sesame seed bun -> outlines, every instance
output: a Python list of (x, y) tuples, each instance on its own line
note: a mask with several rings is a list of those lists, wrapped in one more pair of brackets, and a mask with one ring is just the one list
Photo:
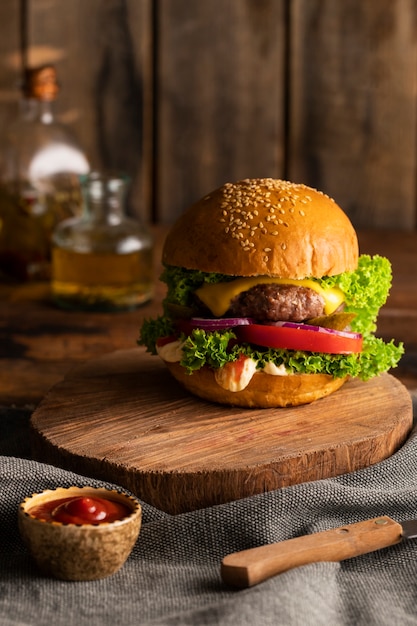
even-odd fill
[[(247, 179), (234, 183), (227, 183), (198, 201), (183, 213), (171, 229), (164, 244), (162, 260), (165, 265), (209, 273), (213, 272), (238, 277), (270, 276), (293, 280), (336, 275), (357, 269), (359, 252), (356, 233), (347, 215), (329, 196), (308, 186), (264, 177), (263, 179)], [(256, 370), (245, 389), (231, 392), (220, 384), (215, 371), (206, 365), (189, 375), (179, 362), (165, 362), (173, 377), (185, 388), (195, 396), (218, 403), (246, 408), (265, 408), (295, 406), (312, 402), (331, 394), (343, 385), (347, 378), (336, 378), (327, 374), (290, 374), (282, 376)]]
[(324, 374), (296, 374), (285, 376), (275, 376), (261, 372), (255, 373), (248, 386), (240, 392), (227, 391), (216, 382), (213, 370), (206, 366), (190, 375), (185, 370), (179, 363), (171, 363), (165, 362), (172, 375), (187, 391), (200, 398), (221, 404), (247, 408), (270, 408), (296, 406), (309, 403), (329, 395), (338, 389), (346, 382), (347, 378), (337, 378)]
[(165, 242), (162, 259), (164, 264), (208, 272), (215, 272), (236, 276), (251, 276), (264, 275), (295, 279), (329, 276), (355, 270), (358, 262), (358, 243), (355, 231), (349, 219), (336, 202), (323, 193), (305, 185), (267, 178), (263, 179), (247, 179), (234, 183), (227, 183), (194, 204), (174, 224)]

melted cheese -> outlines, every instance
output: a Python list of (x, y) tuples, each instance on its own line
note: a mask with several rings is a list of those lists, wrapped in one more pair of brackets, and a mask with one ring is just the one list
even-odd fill
[(259, 284), (272, 283), (286, 285), (292, 285), (311, 288), (322, 296), (325, 302), (324, 313), (327, 315), (333, 314), (344, 301), (344, 294), (340, 289), (336, 288), (325, 289), (316, 282), (310, 279), (288, 279), (273, 277), (260, 276), (256, 277), (241, 278), (228, 282), (222, 282), (214, 284), (205, 284), (196, 291), (197, 295), (216, 317), (220, 317), (224, 315), (229, 308), (231, 300), (242, 292), (246, 291)]

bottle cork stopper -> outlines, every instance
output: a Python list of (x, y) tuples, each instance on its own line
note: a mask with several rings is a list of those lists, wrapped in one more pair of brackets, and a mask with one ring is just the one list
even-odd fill
[(59, 91), (59, 85), (57, 79), (57, 75), (55, 67), (51, 65), (47, 65), (35, 68), (31, 68), (26, 71), (24, 90), (26, 96), (40, 100), (51, 101), (55, 99)]

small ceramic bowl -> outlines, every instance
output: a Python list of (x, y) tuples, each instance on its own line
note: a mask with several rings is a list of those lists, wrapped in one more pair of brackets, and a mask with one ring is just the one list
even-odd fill
[[(83, 487), (69, 487), (44, 491), (27, 497), (20, 505), (18, 511), (18, 525), (22, 537), (40, 569), (45, 573), (64, 580), (93, 580), (107, 577), (120, 569), (127, 559), (139, 535), (141, 524), (142, 509), (137, 499), (124, 493), (105, 488)], [(82, 498), (84, 502), (91, 502), (90, 498), (100, 498), (117, 503), (127, 508), (123, 517), (114, 521), (79, 523), (43, 519), (35, 512), (38, 507), (51, 507), (51, 502), (68, 498)]]

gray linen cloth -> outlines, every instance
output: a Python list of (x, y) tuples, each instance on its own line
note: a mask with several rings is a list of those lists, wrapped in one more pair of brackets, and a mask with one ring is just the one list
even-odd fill
[(113, 576), (93, 582), (65, 582), (48, 578), (38, 572), (19, 536), (16, 519), (17, 504), (28, 494), (56, 486), (108, 484), (40, 463), (15, 455), (20, 447), (27, 451), (27, 442), (17, 419), (17, 443), (6, 437), (7, 451), (0, 458), (0, 626), (52, 626), (215, 625), (233, 626), (320, 625), (372, 626), (417, 624), (417, 541), (405, 541), (391, 547), (339, 563), (322, 562), (293, 569), (252, 588), (238, 591), (226, 587), (221, 581), (219, 568), (222, 557), (231, 552), (351, 523), (386, 514), (399, 521), (417, 517), (417, 431), (413, 432), (401, 450), (385, 461), (363, 470), (339, 477), (290, 487), (227, 504), (176, 516), (169, 515), (143, 503), (143, 526), (134, 550), (123, 568)]

